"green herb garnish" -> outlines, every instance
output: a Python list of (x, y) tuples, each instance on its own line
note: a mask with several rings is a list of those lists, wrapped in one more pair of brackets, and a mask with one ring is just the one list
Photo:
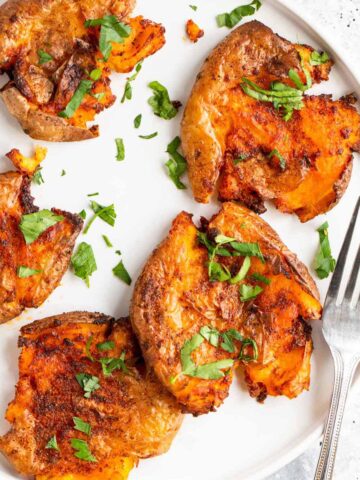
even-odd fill
[(132, 280), (129, 274), (124, 265), (122, 260), (113, 268), (113, 272), (115, 276), (116, 276), (128, 285), (131, 285), (132, 281)]
[(179, 107), (173, 102), (171, 102), (168, 91), (164, 86), (157, 81), (154, 81), (149, 84), (149, 87), (153, 90), (154, 94), (153, 96), (149, 98), (148, 103), (152, 107), (154, 114), (164, 119), (168, 120), (173, 118), (177, 115)]
[(100, 195), (99, 194), (99, 192), (94, 192), (96, 193), (87, 194), (87, 197), (92, 197)]
[(134, 128), (138, 129), (140, 127), (142, 120), (142, 114), (140, 114), (136, 116), (134, 120)]
[(313, 51), (310, 56), (310, 65), (314, 66), (321, 65), (328, 62), (330, 59), (330, 57), (327, 52), (322, 52), (320, 53), (316, 51)]
[(91, 80), (96, 81), (100, 79), (102, 74), (102, 71), (98, 68), (91, 71), (89, 76)]
[(77, 381), (84, 391), (84, 397), (86, 398), (90, 398), (92, 393), (98, 389), (100, 388), (99, 382), (99, 378), (90, 374), (82, 373), (80, 373), (75, 375)]
[(82, 219), (86, 219), (86, 217), (87, 215), (85, 210), (84, 209), (78, 214)]
[(52, 436), (46, 445), (45, 448), (48, 449), (53, 449), (59, 451), (60, 451), (57, 441), (56, 435)]
[(125, 158), (125, 149), (124, 142), (122, 138), (116, 138), (115, 141), (117, 150), (117, 154), (116, 159), (119, 161), (123, 161)]
[(249, 159), (250, 154), (240, 154), (236, 159), (235, 157), (233, 161), (234, 165), (240, 164), (238, 163), (245, 161), (248, 157)]
[(129, 37), (131, 30), (129, 26), (119, 21), (116, 16), (111, 15), (107, 15), (101, 18), (89, 20), (85, 21), (85, 27), (93, 27), (100, 26), (99, 48), (106, 62), (109, 58), (112, 50), (112, 43), (123, 43), (125, 38)]
[(84, 280), (87, 286), (90, 287), (89, 279), (92, 274), (97, 270), (97, 266), (92, 247), (85, 242), (81, 242), (79, 246), (76, 253), (72, 256), (71, 261), (74, 271), (75, 275)]
[(189, 6), (192, 10), (197, 11), (198, 7), (195, 5), (189, 5)]
[(230, 278), (229, 281), (231, 284), (235, 284), (238, 283), (246, 278), (246, 276), (250, 268), (251, 264), (251, 258), (247, 256), (246, 256), (242, 265), (238, 273), (235, 277)]
[(149, 140), (147, 139), (151, 139), (157, 136), (158, 134), (158, 132), (153, 132), (152, 134), (146, 135), (139, 135), (139, 138)]
[(17, 269), (17, 276), (20, 278), (27, 278), (33, 276), (42, 272), (41, 270), (37, 270), (24, 266), (19, 266)]
[(110, 248), (114, 247), (113, 246), (111, 242), (107, 236), (106, 235), (102, 235), (102, 239), (103, 238), (106, 245)]
[(170, 144), (168, 144), (166, 152), (170, 154), (171, 158), (165, 164), (168, 170), (168, 174), (171, 179), (175, 185), (179, 189), (187, 189), (180, 179), (182, 175), (186, 172), (187, 167), (187, 163), (185, 159), (178, 151), (181, 144), (180, 137), (176, 136)]
[(286, 160), (276, 148), (269, 153), (268, 158), (277, 157), (279, 161), (279, 165), (282, 171), (284, 171), (286, 168)]
[(259, 281), (267, 285), (270, 285), (271, 283), (271, 279), (268, 278), (256, 272), (251, 275), (252, 280)]
[(34, 213), (23, 215), (20, 222), (19, 227), (23, 234), (25, 241), (27, 245), (32, 243), (45, 231), (52, 226), (61, 221), (65, 219), (63, 216), (57, 215), (49, 210), (42, 210)]
[(90, 436), (91, 434), (91, 425), (80, 418), (78, 417), (73, 417), (74, 427), (74, 429), (86, 434), (86, 435)]
[(99, 359), (99, 361), (102, 366), (103, 373), (105, 376), (109, 376), (113, 373), (112, 372), (118, 369), (122, 370), (124, 373), (129, 374), (130, 373), (126, 365), (125, 360), (125, 352), (122, 352), (121, 356), (118, 358), (104, 357)]
[(240, 299), (243, 303), (244, 302), (248, 301), (257, 297), (263, 290), (262, 288), (258, 286), (254, 286), (246, 284), (242, 284), (240, 287)]
[(65, 118), (72, 118), (77, 110), (80, 106), (86, 94), (90, 93), (94, 81), (88, 80), (81, 80), (73, 96), (67, 105), (65, 109), (58, 113), (58, 116)]
[(42, 167), (37, 167), (33, 175), (32, 180), (35, 184), (40, 185), (44, 183), (45, 183), (42, 174)]
[(77, 451), (73, 454), (78, 459), (90, 462), (97, 462), (97, 459), (92, 455), (88, 445), (86, 441), (80, 439), (72, 438), (71, 440), (71, 444), (72, 448)]
[(133, 82), (137, 77), (142, 67), (142, 61), (136, 65), (135, 69), (135, 73), (130, 77), (128, 77), (124, 88), (124, 93), (121, 100), (121, 103), (124, 103), (126, 99), (131, 101), (132, 97), (132, 87), (131, 82)]
[(112, 341), (107, 341), (96, 344), (96, 348), (100, 351), (108, 351), (114, 349), (115, 345), (116, 344)]
[(253, 15), (262, 5), (261, 0), (253, 0), (250, 4), (238, 7), (233, 10), (229, 13), (219, 14), (216, 18), (218, 27), (225, 27), (232, 28), (240, 22), (244, 17)]
[(65, 176), (66, 175), (66, 171), (63, 169), (61, 173), (61, 176)]
[(94, 212), (93, 217), (89, 221), (83, 232), (85, 235), (89, 230), (93, 223), (98, 217), (113, 227), (115, 224), (115, 220), (117, 216), (116, 213), (115, 208), (113, 204), (105, 207), (101, 205), (94, 201), (91, 201), (91, 207)]
[(316, 230), (319, 234), (320, 247), (318, 252), (315, 258), (315, 270), (319, 278), (322, 279), (327, 278), (335, 269), (336, 264), (336, 260), (332, 256), (328, 233), (329, 226), (327, 221)]
[(49, 54), (43, 50), (39, 49), (37, 53), (39, 58), (39, 65), (42, 65), (49, 62), (53, 60), (53, 57)]

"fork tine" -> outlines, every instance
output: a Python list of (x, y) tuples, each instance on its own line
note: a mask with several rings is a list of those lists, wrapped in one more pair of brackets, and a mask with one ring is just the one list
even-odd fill
[(340, 287), (343, 274), (347, 257), (348, 251), (350, 246), (353, 233), (355, 226), (360, 205), (360, 196), (357, 202), (345, 237), (337, 263), (329, 288), (327, 295), (327, 298), (331, 298), (335, 297), (338, 293)]
[(360, 245), (356, 256), (356, 257), (348, 283), (345, 293), (344, 298), (349, 301), (351, 302), (352, 297), (357, 283), (358, 273), (359, 273), (360, 261)]

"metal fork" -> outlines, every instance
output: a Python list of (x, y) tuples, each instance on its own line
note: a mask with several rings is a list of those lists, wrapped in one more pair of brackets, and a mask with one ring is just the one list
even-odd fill
[(328, 480), (332, 478), (340, 431), (347, 397), (356, 368), (360, 361), (360, 302), (353, 298), (357, 280), (360, 263), (360, 247), (359, 247), (346, 288), (344, 296), (340, 304), (337, 303), (346, 261), (357, 219), (360, 205), (360, 197), (356, 205), (336, 266), (325, 301), (323, 319), (323, 334), (330, 348), (335, 363), (335, 374), (333, 391), (330, 409), (324, 433), (323, 443), (315, 475), (314, 480)]

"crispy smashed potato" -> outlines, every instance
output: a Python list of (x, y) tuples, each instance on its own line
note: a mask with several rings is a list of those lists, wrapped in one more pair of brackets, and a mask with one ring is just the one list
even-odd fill
[[(99, 135), (98, 126), (94, 125), (88, 128), (87, 124), (93, 121), (96, 115), (113, 104), (116, 98), (111, 91), (109, 77), (112, 69), (118, 72), (129, 72), (137, 63), (160, 49), (165, 44), (164, 27), (141, 17), (127, 19), (133, 7), (134, 0), (101, 1), (87, 0), (76, 1), (72, 0), (8, 0), (0, 9), (0, 72), (5, 72), (10, 76), (10, 80), (3, 88), (0, 94), (9, 111), (19, 122), (26, 133), (36, 139), (52, 141), (76, 141), (90, 139)], [(131, 32), (122, 44), (112, 43), (112, 53), (106, 63), (99, 49), (100, 27), (84, 27), (85, 20), (101, 18), (107, 15), (113, 15), (131, 27)], [(70, 102), (82, 81), (91, 81), (91, 88), (83, 96), (80, 107), (69, 117), (59, 116)], [(93, 70), (101, 70), (101, 77), (94, 79), (90, 79)], [(46, 57), (43, 62), (40, 53)]]
[[(38, 208), (33, 205), (33, 200), (30, 193), (30, 177), (17, 172), (8, 172), (0, 175), (0, 324), (17, 316), (26, 308), (34, 308), (39, 307), (59, 284), (69, 264), (76, 239), (80, 232), (84, 221), (77, 215), (55, 209), (52, 212), (63, 217), (63, 220), (48, 228), (32, 244), (26, 244), (22, 233), (19, 228), (19, 224), (23, 215), (37, 212)], [(20, 278), (18, 272), (19, 267), (25, 267), (37, 271), (37, 273), (27, 277)], [(13, 153), (13, 157), (21, 154)], [(24, 167), (32, 169), (32, 165)]]
[(203, 30), (191, 19), (189, 19), (186, 24), (186, 32), (189, 39), (194, 43), (195, 43), (201, 38), (204, 36), (204, 30)]
[(218, 184), (219, 198), (224, 201), (237, 199), (258, 213), (265, 212), (264, 200), (272, 200), (280, 211), (297, 214), (303, 223), (332, 208), (342, 196), (350, 179), (352, 164), (352, 151), (360, 151), (360, 116), (353, 104), (354, 98), (350, 96), (334, 101), (330, 95), (310, 96), (304, 95), (302, 108), (295, 111), (287, 122), (271, 102), (258, 100), (245, 93), (241, 85), (245, 78), (268, 91), (274, 81), (279, 81), (285, 85), (296, 87), (288, 75), (291, 68), (304, 86), (307, 82), (306, 71), (314, 84), (327, 79), (332, 63), (329, 58), (319, 65), (311, 63), (312, 48), (291, 43), (274, 34), (269, 28), (255, 20), (237, 28), (211, 53), (196, 81), (185, 111), (182, 123), (182, 146), (188, 162), (190, 179), (195, 199), (200, 202), (208, 203)]
[[(186, 411), (197, 415), (212, 411), (221, 404), (227, 396), (235, 368), (241, 363), (245, 372), (245, 378), (251, 395), (262, 401), (269, 395), (285, 395), (292, 399), (310, 386), (310, 359), (312, 350), (311, 329), (304, 320), (319, 319), (322, 311), (316, 286), (305, 266), (288, 250), (268, 224), (248, 209), (232, 203), (224, 203), (221, 210), (209, 223), (203, 222), (202, 234), (206, 233), (209, 242), (214, 242), (218, 235), (224, 235), (240, 242), (258, 244), (265, 260), (252, 256), (250, 268), (245, 279), (234, 283), (227, 281), (209, 281), (209, 252), (199, 239), (199, 233), (188, 213), (182, 212), (174, 221), (168, 236), (152, 254), (136, 284), (131, 309), (131, 320), (145, 358), (160, 380), (177, 399)], [(235, 341), (236, 347), (230, 352), (205, 340), (191, 351), (189, 361), (189, 340), (196, 338), (204, 327), (217, 330), (217, 335), (236, 329), (243, 337), (243, 343)], [(226, 359), (234, 359), (233, 367), (227, 366), (220, 377), (213, 379), (185, 373), (190, 366), (203, 366)], [(217, 256), (213, 259), (224, 264), (224, 272), (236, 276), (244, 264), (244, 255), (234, 256)], [(240, 292), (244, 289), (259, 288), (263, 289), (255, 297), (241, 301)], [(257, 356), (253, 347), (246, 346), (245, 338), (256, 342)]]
[[(182, 415), (174, 399), (145, 367), (135, 338), (127, 319), (116, 320), (105, 315), (82, 312), (73, 312), (40, 320), (22, 328), (19, 343), (21, 350), (19, 365), (19, 377), (15, 398), (9, 405), (6, 415), (12, 429), (0, 439), (0, 448), (19, 473), (36, 476), (36, 480), (81, 480), (85, 479), (126, 480), (131, 469), (141, 459), (161, 454), (167, 451), (182, 422)], [(86, 443), (86, 448), (79, 457), (77, 450), (71, 443), (74, 438)], [(82, 420), (79, 428), (75, 429), (75, 418)], [(118, 363), (105, 363), (105, 356)]]
[(17, 170), (29, 176), (33, 175), (40, 164), (45, 158), (47, 153), (47, 149), (43, 147), (37, 146), (35, 148), (34, 157), (26, 157), (17, 149), (13, 149), (6, 155), (13, 163)]

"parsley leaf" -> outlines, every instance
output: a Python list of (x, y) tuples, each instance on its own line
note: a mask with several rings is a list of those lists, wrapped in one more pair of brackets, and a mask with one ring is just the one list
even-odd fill
[(216, 18), (218, 27), (225, 27), (232, 28), (236, 25), (246, 16), (250, 16), (254, 14), (262, 5), (261, 0), (253, 0), (250, 4), (238, 7), (228, 13), (219, 14)]
[(86, 94), (90, 93), (94, 81), (88, 80), (81, 80), (73, 96), (69, 102), (64, 110), (59, 112), (58, 115), (63, 118), (72, 118), (77, 110), (80, 106)]
[(279, 159), (279, 165), (282, 171), (284, 171), (286, 168), (286, 161), (279, 151), (276, 149), (275, 149), (271, 151), (268, 156), (270, 159), (275, 156)]
[(154, 132), (154, 133), (147, 135), (139, 135), (139, 138), (149, 140), (147, 139), (151, 139), (157, 136), (158, 134), (158, 132)]
[(39, 49), (37, 53), (39, 58), (39, 65), (42, 65), (49, 62), (53, 60), (53, 57), (49, 54), (43, 50), (41, 49)]
[(86, 441), (80, 439), (72, 438), (71, 441), (71, 445), (74, 450), (77, 450), (74, 454), (75, 457), (82, 460), (90, 462), (97, 462), (97, 459), (92, 455), (88, 445)]
[(103, 238), (106, 245), (110, 248), (114, 247), (113, 246), (111, 242), (107, 236), (106, 235), (102, 235), (102, 239)]
[(125, 149), (124, 142), (122, 138), (116, 138), (115, 141), (117, 150), (117, 154), (116, 159), (119, 161), (123, 161), (125, 158)]
[(186, 189), (186, 187), (179, 178), (186, 172), (187, 167), (187, 163), (185, 159), (178, 151), (181, 144), (180, 137), (177, 136), (168, 144), (166, 152), (170, 154), (171, 158), (165, 164), (168, 170), (168, 174), (171, 179), (175, 185), (179, 189)]
[(240, 298), (242, 302), (245, 302), (255, 298), (264, 290), (262, 288), (258, 286), (254, 286), (246, 284), (242, 284), (240, 287)]
[(124, 265), (122, 260), (113, 268), (113, 272), (115, 276), (116, 276), (128, 285), (131, 285), (132, 281), (132, 280), (129, 274)]
[(192, 10), (197, 11), (198, 7), (195, 5), (189, 5), (189, 6)]
[(90, 287), (89, 278), (97, 269), (97, 266), (92, 247), (85, 242), (81, 242), (79, 246), (76, 253), (72, 256), (71, 261), (74, 271), (75, 275), (84, 280), (87, 286)]
[(200, 329), (200, 335), (208, 341), (212, 346), (217, 347), (219, 342), (220, 334), (220, 332), (216, 329), (209, 326), (205, 326)]
[(270, 285), (272, 280), (256, 272), (254, 272), (251, 276), (252, 279), (258, 281), (259, 281), (266, 284), (266, 285)]
[(322, 52), (320, 53), (316, 51), (313, 51), (310, 56), (310, 65), (314, 66), (321, 65), (328, 62), (330, 59), (330, 57), (327, 52)]
[(246, 276), (250, 268), (251, 264), (251, 258), (247, 256), (246, 256), (242, 265), (238, 273), (235, 277), (229, 279), (229, 281), (231, 284), (235, 284), (245, 279)]
[(85, 210), (84, 209), (78, 214), (82, 219), (86, 219), (86, 217), (87, 215)]
[(100, 388), (99, 382), (99, 378), (90, 374), (84, 373), (80, 373), (75, 375), (77, 381), (84, 391), (84, 397), (86, 398), (90, 398), (92, 393), (95, 391)]
[(35, 184), (40, 185), (44, 183), (45, 183), (42, 174), (42, 167), (37, 167), (33, 175), (32, 180)]
[(316, 230), (319, 234), (320, 248), (315, 258), (315, 270), (319, 278), (323, 279), (328, 277), (330, 273), (334, 272), (336, 264), (336, 260), (332, 256), (328, 233), (329, 226), (327, 221)]
[(94, 192), (96, 193), (87, 194), (88, 197), (92, 197), (100, 195), (99, 194), (99, 192)]
[(61, 173), (61, 176), (65, 176), (66, 175), (66, 171), (63, 169)]
[(91, 207), (95, 214), (93, 216), (89, 221), (83, 232), (85, 235), (89, 230), (93, 223), (98, 217), (113, 227), (115, 224), (115, 220), (117, 216), (115, 211), (114, 204), (105, 207), (101, 205), (94, 201), (91, 201)]
[(90, 27), (101, 26), (100, 30), (99, 47), (100, 51), (103, 55), (105, 62), (109, 59), (112, 49), (112, 43), (123, 43), (125, 38), (129, 37), (131, 30), (131, 28), (118, 20), (116, 16), (111, 15), (107, 15), (103, 17), (98, 19), (93, 19), (85, 21), (85, 27)]
[(123, 97), (122, 95), (121, 103), (124, 103), (126, 99), (131, 101), (132, 97), (132, 87), (131, 82), (133, 82), (137, 77), (142, 67), (142, 61), (136, 65), (135, 69), (135, 73), (131, 76), (127, 78), (127, 81), (125, 85), (124, 92)]
[(57, 215), (49, 210), (42, 210), (37, 212), (29, 214), (23, 215), (20, 222), (19, 227), (23, 234), (25, 241), (27, 245), (32, 243), (45, 231), (52, 226), (61, 221), (65, 219), (62, 215)]
[(219, 263), (214, 261), (210, 261), (209, 264), (209, 277), (211, 282), (217, 281), (219, 282), (223, 282), (227, 281), (231, 279), (231, 274), (229, 270), (224, 266)]
[(91, 425), (80, 418), (78, 417), (73, 417), (74, 427), (77, 430), (89, 436), (91, 435)]
[(112, 341), (104, 341), (106, 342), (98, 343), (96, 346), (96, 348), (100, 351), (108, 351), (114, 349), (115, 345), (116, 344)]
[(109, 376), (113, 373), (112, 372), (118, 369), (122, 370), (124, 373), (129, 374), (129, 371), (126, 365), (125, 360), (125, 352), (124, 350), (119, 358), (104, 357), (99, 359), (99, 363), (100, 362), (102, 366), (103, 373), (105, 376)]
[(136, 116), (134, 120), (134, 128), (138, 129), (140, 127), (142, 120), (142, 114), (140, 114)]
[(149, 87), (153, 90), (154, 94), (153, 96), (149, 98), (148, 103), (152, 107), (154, 114), (164, 119), (169, 120), (175, 117), (178, 112), (179, 106), (174, 106), (174, 104), (170, 99), (168, 91), (164, 86), (157, 81), (154, 81), (149, 84)]
[[(252, 339), (250, 338), (246, 338), (248, 339), (244, 339), (241, 348), (239, 356), (239, 359), (243, 361), (248, 362), (253, 361), (258, 359), (258, 350), (256, 342)], [(248, 355), (245, 354), (245, 350), (250, 346), (252, 347), (253, 354), (252, 356)]]
[(250, 157), (250, 154), (240, 154), (236, 159), (235, 157), (233, 161), (234, 165), (238, 165), (239, 163), (244, 161)]
[(45, 448), (48, 449), (54, 449), (58, 451), (60, 451), (57, 441), (56, 436), (55, 434), (54, 436), (50, 438), (50, 439), (46, 445)]
[(20, 278), (27, 278), (42, 272), (41, 270), (37, 270), (24, 266), (19, 266), (17, 270), (17, 276)]

